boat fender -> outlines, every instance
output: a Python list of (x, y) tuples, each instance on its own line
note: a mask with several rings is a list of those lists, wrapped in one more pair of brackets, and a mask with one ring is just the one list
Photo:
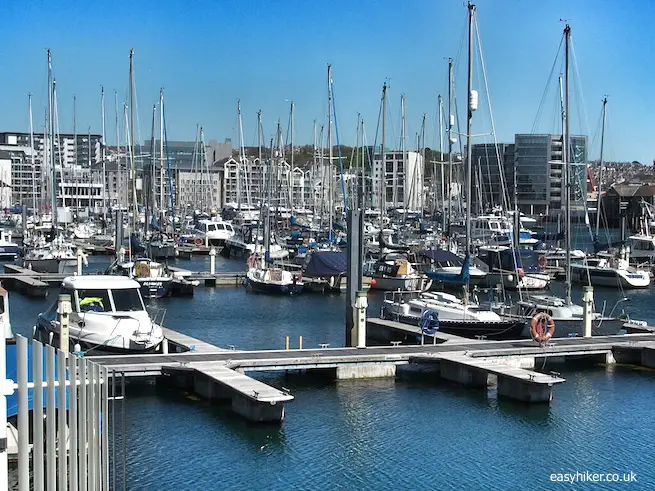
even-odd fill
[(539, 255), (538, 264), (540, 269), (545, 269), (547, 262), (546, 257), (542, 255), (540, 257)]
[(548, 342), (549, 339), (552, 338), (555, 332), (555, 322), (551, 316), (544, 312), (539, 312), (532, 318), (530, 328), (532, 338), (536, 341), (541, 344)]
[(334, 276), (330, 276), (328, 280), (328, 284), (331, 289), (335, 288), (336, 284), (336, 277)]

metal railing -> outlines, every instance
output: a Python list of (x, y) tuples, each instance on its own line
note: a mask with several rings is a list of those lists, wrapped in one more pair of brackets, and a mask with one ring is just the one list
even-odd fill
[[(109, 452), (110, 440), (115, 441), (115, 400), (124, 398), (116, 396), (115, 374), (111, 374), (111, 384), (108, 369), (86, 358), (67, 353), (33, 340), (31, 344), (31, 355), (28, 347), (29, 341), (26, 337), (16, 336), (17, 381), (8, 381), (8, 392), (17, 391), (17, 479), (19, 491), (36, 490), (106, 491), (110, 489), (110, 459), (114, 472), (112, 489), (116, 489), (116, 466), (115, 443), (111, 457)], [(125, 483), (125, 468), (123, 464), (123, 483)], [(110, 434), (110, 418), (113, 426)], [(32, 428), (30, 432), (30, 411)]]

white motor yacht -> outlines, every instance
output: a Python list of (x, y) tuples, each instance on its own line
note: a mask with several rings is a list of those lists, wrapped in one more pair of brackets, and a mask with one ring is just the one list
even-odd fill
[[(144, 305), (140, 292), (140, 284), (130, 278), (118, 276), (91, 275), (68, 277), (64, 279), (59, 294), (69, 294), (71, 298), (72, 313), (69, 318), (69, 338), (72, 345), (79, 344), (83, 350), (95, 352), (111, 352), (134, 353), (158, 351), (164, 338), (162, 328), (152, 320)], [(35, 338), (58, 346), (60, 324), (57, 300), (46, 312), (39, 314), (35, 330)]]

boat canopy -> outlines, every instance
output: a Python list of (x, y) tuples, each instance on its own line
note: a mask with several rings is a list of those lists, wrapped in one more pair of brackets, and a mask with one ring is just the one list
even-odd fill
[(340, 251), (322, 250), (316, 250), (310, 254), (305, 266), (303, 274), (309, 277), (328, 277), (346, 273), (347, 267), (347, 259), (345, 253)]
[(500, 251), (488, 251), (486, 258), (483, 258), (484, 262), (491, 268), (497, 268), (509, 271), (514, 271), (518, 268), (522, 268), (524, 272), (535, 273), (540, 272), (539, 261), (539, 255), (536, 251), (528, 249), (520, 249), (508, 248)]
[(432, 249), (430, 250), (426, 250), (421, 252), (421, 256), (428, 258), (437, 263), (442, 263), (447, 262), (456, 265), (461, 266), (463, 263), (463, 259), (451, 252), (446, 250), (436, 249)]

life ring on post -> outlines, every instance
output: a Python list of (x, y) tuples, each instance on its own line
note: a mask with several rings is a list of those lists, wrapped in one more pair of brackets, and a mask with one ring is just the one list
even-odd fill
[(549, 341), (553, 336), (555, 332), (555, 323), (552, 317), (548, 314), (544, 312), (539, 312), (532, 318), (530, 328), (532, 338), (541, 344)]
[(539, 268), (543, 270), (546, 266), (547, 264), (547, 260), (545, 256), (544, 255), (540, 255), (538, 261)]
[(203, 245), (203, 240), (200, 238), (198, 237), (194, 239), (194, 242), (195, 246), (199, 247)]

